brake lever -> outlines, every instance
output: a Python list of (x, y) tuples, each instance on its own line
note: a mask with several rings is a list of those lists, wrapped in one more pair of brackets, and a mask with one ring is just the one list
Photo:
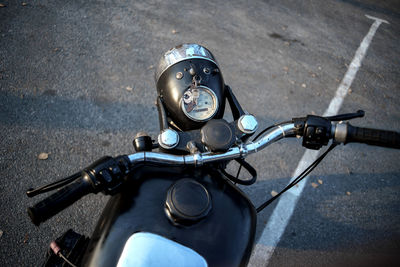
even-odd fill
[(363, 110), (358, 110), (357, 112), (353, 113), (349, 113), (332, 116), (326, 117), (325, 118), (331, 121), (339, 121), (350, 120), (356, 118), (360, 118), (364, 117), (365, 113)]
[(33, 197), (53, 190), (58, 189), (66, 185), (71, 183), (77, 179), (81, 176), (81, 173), (79, 172), (76, 173), (68, 177), (62, 179), (58, 181), (45, 185), (35, 189), (34, 188), (30, 188), (26, 191), (26, 195), (29, 197)]

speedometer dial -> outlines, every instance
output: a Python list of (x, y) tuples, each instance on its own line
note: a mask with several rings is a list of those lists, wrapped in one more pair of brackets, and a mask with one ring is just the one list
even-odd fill
[(190, 88), (185, 91), (182, 97), (181, 106), (182, 104), (182, 109), (185, 115), (192, 120), (197, 121), (206, 121), (212, 118), (215, 114), (218, 108), (218, 103), (217, 98), (215, 94), (212, 90), (204, 86), (200, 86), (195, 88)]

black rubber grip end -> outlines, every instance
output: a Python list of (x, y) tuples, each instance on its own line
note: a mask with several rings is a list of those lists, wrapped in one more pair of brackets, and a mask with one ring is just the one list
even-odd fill
[(363, 143), (371, 145), (400, 149), (400, 133), (392, 131), (383, 130), (366, 128), (355, 127), (349, 124), (348, 126), (348, 130), (346, 139), (346, 143), (353, 142)]

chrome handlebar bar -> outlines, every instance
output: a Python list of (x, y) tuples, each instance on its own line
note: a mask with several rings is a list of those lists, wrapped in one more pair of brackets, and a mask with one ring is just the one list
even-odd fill
[(231, 160), (237, 158), (244, 158), (249, 154), (256, 153), (269, 145), (285, 137), (295, 137), (295, 127), (294, 123), (288, 123), (277, 126), (272, 130), (256, 142), (251, 142), (230, 148), (229, 150), (223, 153), (208, 152), (191, 154), (189, 155), (173, 155), (165, 153), (149, 152), (140, 152), (128, 155), (129, 160), (132, 165), (143, 162), (171, 165), (177, 165), (200, 166), (204, 164), (214, 162), (226, 160)]

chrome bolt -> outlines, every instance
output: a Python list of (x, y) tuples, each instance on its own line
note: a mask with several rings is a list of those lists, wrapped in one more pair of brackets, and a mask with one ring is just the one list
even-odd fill
[(177, 72), (176, 75), (176, 79), (180, 80), (181, 79), (183, 78), (183, 73), (181, 72)]
[(257, 129), (258, 127), (258, 123), (256, 119), (253, 115), (243, 115), (239, 118), (238, 123), (238, 127), (242, 132), (246, 134), (250, 134), (254, 133)]
[(171, 129), (165, 129), (159, 134), (158, 139), (159, 144), (162, 148), (167, 149), (171, 149), (177, 146), (179, 142), (179, 136), (177, 132)]

